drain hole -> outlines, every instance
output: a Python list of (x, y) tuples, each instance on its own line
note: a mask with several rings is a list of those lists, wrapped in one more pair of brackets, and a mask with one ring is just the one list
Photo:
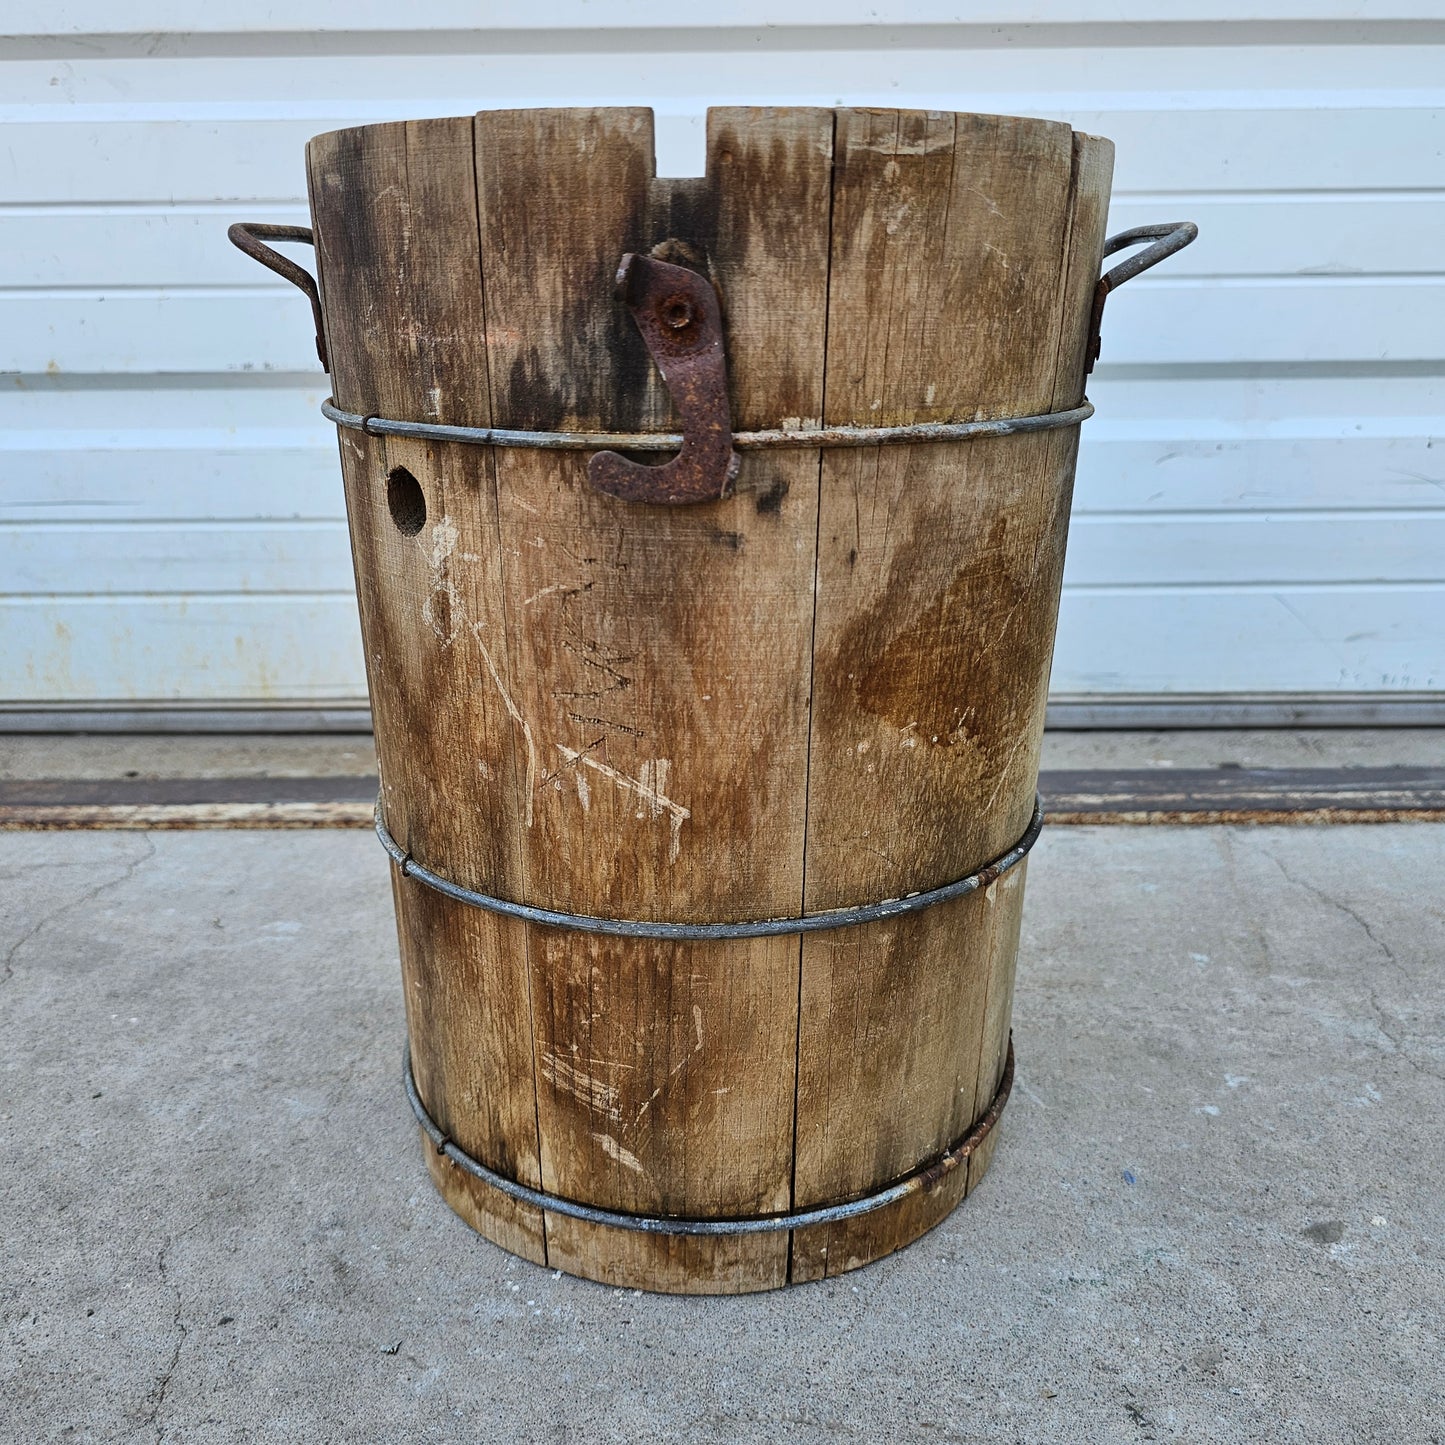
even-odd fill
[(424, 492), (416, 479), (406, 468), (398, 467), (389, 474), (387, 484), (387, 497), (388, 507), (395, 526), (405, 536), (416, 536), (422, 529), (427, 519), (427, 510)]

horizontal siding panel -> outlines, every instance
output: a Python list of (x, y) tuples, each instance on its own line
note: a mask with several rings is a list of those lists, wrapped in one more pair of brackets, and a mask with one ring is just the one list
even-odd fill
[(182, 373), (240, 371), (300, 372), (312, 367), (320, 379), (311, 309), (305, 298), (293, 288), (258, 287), (200, 291), (152, 292), (13, 292), (0, 298), (0, 370), (36, 373)]
[(351, 595), (248, 597), (0, 598), (0, 702), (110, 701), (353, 701), (366, 697), (355, 601)]
[(198, 523), (107, 525), (102, 523), (0, 525), (0, 595), (35, 593), (63, 595), (126, 594), (157, 590), (190, 594), (349, 591), (354, 583), (344, 522), (258, 524), (234, 521)]
[(1192, 281), (1146, 277), (1111, 294), (1104, 316), (1102, 357), (1113, 364), (1240, 364), (1314, 362), (1435, 361), (1445, 355), (1445, 280), (1324, 278), (1292, 281)]
[[(1445, 106), (1336, 106), (1333, 98), (1315, 93), (1293, 107), (1222, 109), (1184, 105), (1172, 110), (1070, 110), (1064, 116), (1078, 129), (1108, 137), (1117, 143), (1114, 192), (1293, 190), (1434, 189), (1445, 187)], [(1280, 101), (1289, 100), (1289, 90), (1275, 92)]]
[(344, 514), (335, 430), (318, 412), (329, 383), (318, 371), (313, 378), (244, 374), (231, 377), (84, 378), (26, 377), (21, 386), (0, 388), (0, 522), (110, 521), (292, 518), (338, 520)]
[[(1335, 515), (1188, 514), (1151, 518), (1115, 514), (1074, 518), (1064, 585), (1273, 584), (1445, 582), (1445, 510), (1395, 515), (1367, 513), (1345, 519)], [(352, 582), (344, 522), (234, 522), (142, 524), (23, 524), (0, 528), (0, 594), (128, 594), (157, 588), (188, 594), (347, 591)]]
[(140, 438), (136, 446), (117, 445), (115, 437), (91, 447), (0, 446), (0, 461), (10, 481), (0, 492), (0, 524), (34, 522), (192, 521), (210, 519), (242, 522), (269, 519), (344, 520), (344, 506), (336, 448), (327, 425), (319, 418), (315, 437), (304, 442), (269, 443), (260, 438), (238, 443), (234, 437), (219, 445), (159, 446)]
[(323, 119), (284, 119), (97, 121), (86, 120), (14, 121), (0, 128), (0, 164), (7, 175), (6, 199), (26, 203), (103, 202), (298, 201), (306, 196), (304, 145), (313, 134), (358, 122), (344, 113)]
[[(1436, 435), (1445, 416), (1445, 367), (1273, 368), (1146, 370), (1114, 368), (1106, 357), (1089, 380), (1089, 393), (1099, 411), (1085, 427), (1085, 436), (1169, 435), (1343, 438), (1364, 435)], [(1127, 287), (1110, 303), (1121, 302), (1130, 295)]]
[[(1089, 392), (1099, 412), (1083, 429), (1086, 440), (1146, 436), (1329, 437), (1435, 435), (1445, 420), (1445, 368), (1359, 368), (1317, 372), (1123, 371), (1104, 361), (1090, 380)], [(329, 379), (311, 362), (307, 372), (74, 378), (40, 375), (12, 377), (0, 384), (0, 447), (13, 444), (41, 447), (137, 445), (221, 446), (256, 433), (268, 444), (335, 435), (317, 410), (329, 390)], [(284, 293), (307, 312), (305, 300), (288, 290)], [(1114, 297), (1120, 303), (1142, 281)]]
[(1190, 277), (1430, 274), (1445, 271), (1445, 194), (1421, 193), (1375, 196), (1352, 193), (1336, 196), (1285, 197), (1247, 193), (1225, 197), (1188, 195), (1116, 199), (1109, 212), (1110, 233), (1176, 218), (1194, 221), (1200, 228), (1197, 241), (1167, 262), (1169, 277)]
[[(1445, 194), (1422, 193), (1380, 197), (1352, 194), (1336, 199), (1291, 199), (1248, 193), (1232, 197), (1190, 196), (1117, 200), (1110, 213), (1111, 232), (1172, 219), (1189, 219), (1200, 225), (1199, 240), (1168, 263), (1171, 278), (1193, 277), (1428, 274), (1445, 272)], [(152, 209), (53, 207), (0, 209), (0, 288), (86, 285), (94, 288), (255, 285), (264, 274), (226, 240), (226, 227), (236, 219), (295, 225), (310, 224), (305, 205), (265, 206), (254, 204)], [(310, 268), (309, 247), (281, 247)]]
[[(1145, 439), (1117, 439), (1096, 422), (1080, 447), (1074, 502), (1075, 518), (1093, 512), (1154, 514), (1178, 511), (1385, 508), (1415, 509), (1445, 504), (1445, 437), (1399, 436), (1356, 438), (1304, 438), (1237, 436), (1226, 439), (1203, 439), (1187, 434), (1187, 422), (1174, 434)], [(1332, 524), (1346, 529), (1348, 521)]]
[[(1445, 189), (1445, 107), (1417, 105), (1319, 108), (1320, 96), (1301, 100), (1300, 108), (1069, 109), (1040, 94), (982, 94), (950, 88), (925, 101), (936, 106), (1053, 116), (1116, 142), (1115, 188), (1155, 193), (1187, 191)], [(0, 130), (0, 164), (7, 175), (7, 196), (14, 202), (287, 202), (305, 197), (303, 146), (312, 135), (349, 125), (438, 114), (467, 113), (477, 105), (467, 97), (436, 98), (321, 110), (311, 118), (121, 119), (102, 117), (36, 121), (14, 118)], [(658, 108), (662, 173), (687, 173), (701, 153), (702, 101), (688, 89), (666, 113), (656, 87), (645, 79), (639, 89)], [(838, 86), (800, 93), (796, 87), (797, 59), (791, 58), (786, 90), (745, 87), (736, 103), (834, 103)], [(555, 75), (543, 89), (486, 94), (497, 105), (545, 103), (558, 95)], [(849, 97), (860, 103), (899, 104), (897, 91)], [(569, 103), (603, 102), (618, 92), (567, 94)]]
[[(1111, 364), (1259, 363), (1263, 362), (1434, 361), (1445, 355), (1445, 278), (1325, 278), (1290, 281), (1181, 281), (1144, 278), (1113, 294), (1105, 314), (1103, 357)], [(257, 287), (160, 292), (22, 291), (0, 295), (0, 371), (102, 373), (265, 371), (300, 372), (315, 364), (314, 330), (307, 301), (292, 288)]]
[[(1075, 514), (1133, 511), (1141, 514), (1208, 511), (1385, 508), (1418, 509), (1445, 502), (1445, 437), (1289, 438), (1232, 437), (1226, 440), (1199, 440), (1181, 422), (1176, 433), (1146, 440), (1111, 436), (1105, 420), (1097, 420), (1085, 431), (1074, 498)], [(336, 449), (329, 427), (319, 419), (310, 442), (172, 446), (99, 444), (94, 447), (0, 447), (0, 460), (12, 482), (0, 494), (0, 522), (237, 519), (341, 520), (344, 509)]]
[(138, 445), (225, 446), (243, 435), (260, 434), (267, 446), (286, 439), (304, 440), (313, 435), (330, 381), (312, 362), (313, 374), (173, 375), (133, 379), (124, 376), (75, 378), (41, 374), (6, 378), (0, 385), (0, 448), (12, 445), (56, 449)]
[[(1066, 592), (1052, 682), (1055, 692), (1431, 691), (1445, 688), (1445, 638), (1437, 620), (1445, 609), (1445, 588), (1400, 587), (1375, 589)], [(365, 696), (354, 602), (350, 597), (0, 599), (0, 700), (14, 702), (180, 700), (343, 700)]]
[(900, 90), (911, 104), (1021, 113), (1067, 106), (1095, 111), (1189, 107), (1328, 109), (1338, 106), (1441, 104), (1438, 32), (1355, 32), (1362, 43), (1291, 44), (1288, 30), (1240, 45), (1237, 31), (1193, 32), (1184, 44), (1178, 26), (1130, 33), (1103, 31), (1095, 45), (1079, 26), (1060, 32), (963, 26), (846, 29), (704, 27), (605, 39), (594, 31), (560, 36), (543, 30), (490, 36), (486, 31), (430, 39), (402, 31), (370, 45), (342, 45), (332, 54), (311, 43), (291, 44), (279, 37), (246, 55), (232, 42), (190, 53), (184, 47), (137, 54), (131, 46), (54, 58), (39, 54), (10, 61), (0, 108), (4, 120), (93, 120), (288, 118), (345, 113), (376, 120), (430, 106), (433, 115), (523, 104), (649, 104), (670, 115), (701, 115), (708, 103), (808, 103), (897, 104)]
[(1065, 586), (1091, 585), (1248, 584), (1354, 582), (1445, 582), (1445, 511), (1387, 515), (1205, 515), (1143, 517), (1124, 514), (1074, 516), (1070, 534)]
[(1063, 599), (1051, 687), (1055, 693), (1094, 693), (1431, 691), (1445, 689), (1445, 588), (1437, 586), (1374, 588), (1067, 591)]
[[(352, 0), (341, 10), (330, 0), (298, 0), (285, 6), (273, 0), (242, 0), (212, 13), (189, 0), (84, 0), (11, 0), (5, 32), (21, 36), (254, 33), (395, 31), (400, 12), (390, 0)], [(965, 18), (977, 25), (1305, 20), (1377, 21), (1439, 18), (1438, 6), (1430, 0), (1393, 0), (1368, 6), (1357, 0), (1177, 0), (1027, 0), (1023, 3), (984, 2), (969, 5)], [(681, 12), (671, 0), (630, 0), (626, 6), (598, 6), (594, 0), (554, 0), (544, 7), (518, 0), (492, 0), (483, 8), (471, 0), (433, 0), (405, 16), (407, 31), (585, 28), (595, 30), (700, 27), (716, 22), (715, 12)], [(838, 27), (952, 23), (961, 19), (959, 6), (951, 0), (892, 1), (732, 0), (725, 13), (729, 25), (761, 28), (783, 26)]]
[[(244, 210), (215, 206), (137, 211), (112, 208), (0, 209), (0, 288), (86, 286), (93, 288), (256, 285), (266, 274), (230, 243), (225, 232), (233, 220), (309, 226), (309, 212), (303, 203), (281, 206), (247, 205)], [(283, 245), (279, 247), (312, 270), (311, 247)]]
[[(1099, 411), (1083, 430), (1075, 498), (1076, 512), (1425, 507), (1445, 503), (1445, 379), (1431, 376), (1117, 380), (1104, 373), (1090, 389)], [(51, 378), (38, 378), (24, 390), (0, 388), (0, 521), (340, 518), (342, 499), (334, 430), (317, 412), (327, 379), (317, 374), (313, 385), (248, 375), (153, 389), (126, 385), (68, 390)]]

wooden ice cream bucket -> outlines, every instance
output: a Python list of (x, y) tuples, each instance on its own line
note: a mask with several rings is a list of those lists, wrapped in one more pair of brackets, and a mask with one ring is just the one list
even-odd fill
[[(381, 776), (380, 829), (391, 851), (410, 1041), (408, 1083), (436, 1187), (474, 1229), (525, 1258), (610, 1283), (673, 1291), (743, 1292), (836, 1274), (890, 1253), (938, 1223), (986, 1174), (1011, 1076), (1010, 1011), (1024, 877), (1086, 368), (1097, 314), (1112, 145), (1050, 121), (915, 111), (734, 108), (709, 112), (706, 178), (655, 179), (650, 110), (508, 111), (343, 130), (314, 139), (307, 153), (319, 274), (318, 341), (331, 369)], [(249, 226), (236, 239), (271, 265), (278, 229)], [(706, 494), (684, 506), (660, 495), (675, 481)]]

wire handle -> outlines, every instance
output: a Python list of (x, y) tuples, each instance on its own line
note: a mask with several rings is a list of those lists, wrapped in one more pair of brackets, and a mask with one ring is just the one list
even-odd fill
[(1102, 254), (1107, 257), (1122, 249), (1152, 240), (1154, 244), (1110, 269), (1101, 276), (1096, 286), (1092, 311), (1086, 370), (1091, 373), (1100, 353), (1102, 316), (1106, 299), (1113, 290), (1191, 244), (1198, 236), (1198, 227), (1190, 221), (1139, 226), (1119, 233), (1106, 240)]
[(228, 227), (228, 238), (242, 252), (298, 287), (310, 299), (315, 327), (317, 353), (324, 371), (329, 372), (323, 315), (317, 282), (314, 277), (301, 266), (265, 244), (263, 239), (297, 242), (315, 246), (313, 231), (308, 227), (239, 222)]

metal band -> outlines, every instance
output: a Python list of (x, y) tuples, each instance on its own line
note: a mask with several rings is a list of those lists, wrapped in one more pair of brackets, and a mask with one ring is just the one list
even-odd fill
[(935, 1187), (943, 1178), (963, 1164), (994, 1129), (1008, 1099), (1014, 1078), (1014, 1053), (1011, 1035), (1004, 1070), (997, 1092), (984, 1113), (960, 1140), (929, 1164), (879, 1192), (839, 1204), (774, 1215), (702, 1219), (633, 1214), (599, 1208), (527, 1186), (486, 1167), (456, 1146), (434, 1121), (420, 1098), (413, 1075), (409, 1046), (404, 1053), (404, 1088), (413, 1112), (438, 1154), (514, 1199), (557, 1214), (617, 1228), (662, 1235), (733, 1235), (783, 1231), (845, 1220), (875, 1211), (906, 1197)]
[[(733, 434), (733, 445), (738, 451), (772, 448), (843, 448), (895, 444), (948, 442), (1065, 428), (1080, 424), (1095, 413), (1089, 401), (1069, 410), (1020, 417), (883, 427), (781, 428)], [(322, 413), (335, 424), (371, 435), (494, 446), (570, 450), (670, 451), (681, 448), (682, 434), (651, 432), (639, 433), (527, 431), (404, 421), (342, 411), (330, 397), (321, 406)]]
[(976, 872), (933, 889), (870, 904), (784, 918), (711, 923), (681, 923), (600, 917), (553, 910), (491, 896), (466, 888), (424, 867), (400, 846), (385, 825), (379, 798), (375, 813), (375, 828), (381, 843), (403, 874), (465, 904), (544, 925), (607, 935), (675, 940), (711, 940), (785, 935), (840, 928), (916, 912), (987, 887), (1024, 858), (1037, 840), (1043, 824), (1042, 800), (1037, 797), (1029, 827), (1011, 848)]

